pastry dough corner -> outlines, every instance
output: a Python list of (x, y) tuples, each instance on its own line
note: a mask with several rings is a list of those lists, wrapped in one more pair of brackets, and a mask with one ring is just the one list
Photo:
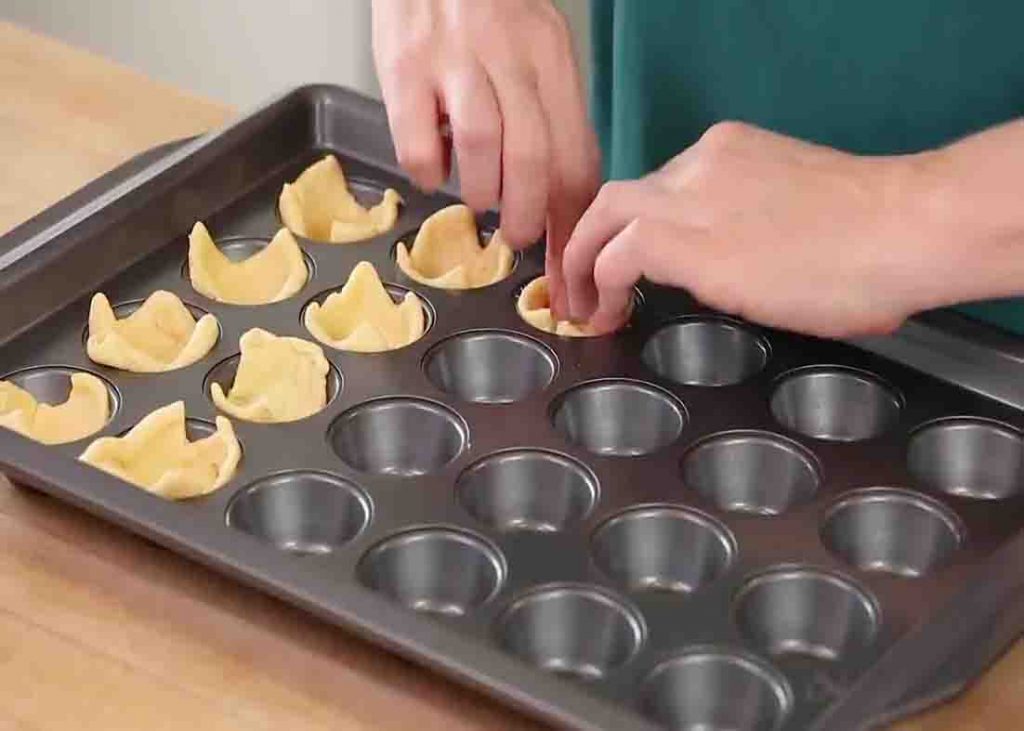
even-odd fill
[(315, 414), (326, 406), (330, 364), (317, 344), (298, 338), (275, 335), (259, 328), (253, 328), (244, 333), (240, 339), (240, 357), (233, 382), (226, 393), (219, 383), (211, 383), (211, 397), (217, 407), (226, 413), (237, 418), (258, 423), (278, 423), (294, 421)]
[(79, 440), (92, 435), (101, 430), (110, 419), (110, 400), (107, 386), (96, 376), (83, 372), (77, 372), (70, 375), (71, 388), (67, 399), (62, 403), (52, 405), (40, 402), (29, 392), (8, 381), (0, 381), (0, 427), (8, 428), (43, 444), (62, 444)]
[(334, 155), (329, 154), (307, 168), (293, 181), (283, 185), (278, 201), (279, 212), (286, 227), (296, 234), (314, 240), (335, 243), (350, 243), (373, 237), (389, 231), (396, 223), (402, 199), (395, 189), (387, 189), (379, 203), (368, 209), (361, 205), (349, 189), (341, 164)]
[(594, 337), (605, 333), (596, 332), (586, 324), (579, 324), (568, 321), (556, 320), (551, 310), (550, 297), (548, 281), (546, 276), (540, 276), (528, 283), (521, 291), (516, 303), (517, 311), (522, 319), (539, 330), (565, 337)]
[(237, 262), (231, 260), (221, 251), (202, 222), (196, 222), (189, 236), (188, 260), (190, 281), (196, 291), (213, 300), (238, 305), (256, 305), (273, 303), (289, 298), (304, 286), (308, 278), (308, 272), (302, 251), (291, 232), (282, 227), (265, 247), (245, 260)]
[(80, 460), (156, 495), (169, 499), (184, 499), (207, 494), (221, 487), (234, 476), (241, 457), (241, 448), (229, 419), (217, 416), (216, 431), (209, 436), (195, 441), (187, 440), (185, 402), (177, 401), (155, 410), (146, 416), (122, 437), (103, 437), (92, 442), (80, 456)]
[(171, 292), (159, 290), (150, 295), (133, 313), (119, 320), (104, 293), (96, 293), (91, 300), (88, 324), (89, 330), (86, 346), (88, 356), (95, 362), (124, 370), (145, 373), (163, 372), (188, 366), (204, 357), (214, 346), (219, 336), (219, 324), (212, 314), (206, 313), (197, 321), (181, 300)]
[(355, 352), (380, 352), (401, 348), (419, 339), (425, 333), (426, 321), (423, 303), (415, 293), (409, 291), (400, 303), (394, 302), (371, 263), (363, 261), (355, 266), (342, 289), (329, 295), (322, 304), (313, 301), (304, 312), (304, 323), (307, 329), (316, 339), (332, 348)]
[(485, 246), (481, 246), (474, 214), (466, 205), (451, 205), (433, 214), (423, 222), (410, 249), (404, 242), (399, 242), (396, 248), (397, 265), (405, 275), (422, 284), (442, 289), (473, 289), (487, 286), (505, 279), (512, 271), (515, 259), (513, 251), (506, 243), (500, 231), (496, 231)]

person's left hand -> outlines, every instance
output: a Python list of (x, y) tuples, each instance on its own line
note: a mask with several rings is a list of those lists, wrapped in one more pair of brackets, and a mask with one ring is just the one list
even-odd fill
[(578, 224), (564, 252), (563, 270), (572, 320), (587, 321), (597, 330), (610, 330), (620, 325), (630, 304), (634, 284), (642, 277), (656, 283), (682, 287), (707, 306), (767, 325), (830, 338), (894, 331), (911, 313), (929, 305), (957, 257), (944, 255), (940, 241), (924, 234), (916, 209), (921, 156), (863, 158), (810, 144), (743, 124), (731, 122), (714, 125), (702, 138), (655, 173), (636, 181), (607, 183)]

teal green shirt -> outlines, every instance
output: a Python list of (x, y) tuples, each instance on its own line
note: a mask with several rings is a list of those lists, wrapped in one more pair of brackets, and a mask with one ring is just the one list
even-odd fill
[[(1024, 2), (1013, 0), (592, 0), (593, 112), (605, 155), (605, 173), (608, 178), (635, 178), (655, 168), (698, 139), (707, 126), (724, 119), (741, 120), (800, 138), (861, 154), (907, 153), (935, 147), (1024, 113)], [(1024, 334), (1024, 300), (963, 306), (965, 312)]]

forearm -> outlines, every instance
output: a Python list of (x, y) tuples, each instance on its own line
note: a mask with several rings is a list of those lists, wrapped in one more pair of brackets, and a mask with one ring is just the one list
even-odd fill
[(983, 299), (1024, 296), (1024, 118), (973, 135), (941, 149), (908, 158), (911, 181), (906, 187), (911, 197), (905, 211), (895, 210), (895, 214), (916, 231), (921, 262), (918, 282), (925, 283), (921, 308), (935, 307)]

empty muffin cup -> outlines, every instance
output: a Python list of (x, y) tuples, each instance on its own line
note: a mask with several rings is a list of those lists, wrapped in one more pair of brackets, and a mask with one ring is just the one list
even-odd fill
[(529, 663), (546, 671), (584, 681), (599, 679), (629, 661), (643, 643), (645, 629), (638, 613), (612, 594), (600, 589), (575, 585), (554, 585), (534, 590), (518, 599), (504, 611), (498, 623), (498, 640), (504, 649)]
[(739, 629), (748, 640), (774, 655), (801, 655), (828, 661), (839, 660), (856, 654), (871, 646), (877, 633), (879, 623), (877, 606), (868, 593), (848, 579), (831, 573), (805, 568), (771, 570), (748, 581), (737, 596), (735, 617)]
[(357, 569), (358, 580), (364, 585), (413, 610), (460, 617), (490, 599), (500, 589), (506, 574), (505, 563), (498, 550), (483, 539), (466, 532), (443, 528), (425, 528), (395, 535), (374, 547), (361, 560)]
[(695, 317), (684, 319), (661, 328), (645, 344), (642, 353), (643, 362), (661, 377), (686, 385), (707, 386), (723, 386), (739, 383), (762, 371), (769, 355), (767, 345), (751, 328), (725, 318), (717, 317)]
[(437, 471), (459, 456), (468, 442), (468, 428), (463, 419), (450, 409), (436, 402), (412, 397), (384, 397), (364, 402), (342, 413), (332, 424), (328, 433), (329, 442), (337, 456), (350, 467), (362, 472), (399, 476), (418, 476)]
[(623, 379), (609, 379), (586, 382), (571, 389), (557, 398), (553, 407), (553, 421), (555, 428), (570, 441), (598, 455), (611, 456), (637, 456), (651, 453), (670, 444), (679, 437), (686, 422), (686, 412), (683, 404), (666, 391), (647, 383)]
[(906, 490), (877, 488), (857, 491), (846, 496), (829, 510), (822, 525), (822, 540), (826, 547), (849, 564), (861, 570), (882, 572), (909, 577), (921, 576), (936, 570), (948, 561), (962, 543), (964, 533), (961, 522), (950, 510), (936, 501)]
[(978, 499), (1002, 499), (1016, 495), (1022, 489), (1024, 448), (1020, 431), (998, 422), (969, 418), (951, 418), (932, 423), (917, 430), (911, 437), (908, 453), (908, 467), (921, 487), (954, 495)]
[(727, 570), (735, 554), (735, 542), (728, 529), (710, 517), (689, 509), (670, 507), (633, 508), (609, 519), (595, 531), (592, 542), (592, 555), (597, 566), (612, 579), (635, 591), (654, 590), (689, 593), (714, 580)]
[(721, 729), (733, 731), (774, 731), (782, 726), (793, 705), (793, 696), (788, 684), (778, 672), (752, 657), (714, 649), (697, 649), (684, 653), (661, 664), (652, 671), (641, 687), (640, 709), (650, 719), (666, 728), (690, 731), (707, 731)]
[(713, 436), (700, 442), (687, 453), (682, 462), (683, 483), (723, 510), (766, 515), (778, 514), (813, 497), (819, 485), (820, 479), (816, 460), (807, 450), (791, 440), (772, 433), (755, 431), (736, 431)]
[(548, 532), (559, 531), (569, 524), (580, 521), (587, 515), (596, 501), (598, 492), (597, 480), (591, 471), (574, 459), (552, 452), (528, 449), (512, 449), (491, 454), (468, 467), (458, 478), (456, 489), (459, 502), (468, 513), (481, 522), (499, 530), (508, 531), (514, 530)]
[(901, 401), (892, 388), (873, 375), (852, 369), (833, 367), (812, 367), (795, 371), (784, 377), (776, 388), (771, 399), (771, 410), (776, 420), (786, 428), (812, 438), (841, 442), (865, 440), (880, 436), (897, 422), (901, 408)]
[(429, 350), (424, 361), (424, 369), (428, 378), (435, 387), (464, 401), (497, 404), (519, 401), (547, 387), (555, 377), (557, 360), (551, 350), (534, 339), (516, 333), (497, 330), (481, 330), (459, 333), (442, 341)]
[(305, 554), (326, 554), (347, 543), (357, 536), (369, 522), (370, 504), (364, 492), (348, 481), (327, 473), (312, 471), (295, 471), (270, 476), (256, 481), (235, 495), (227, 509), (226, 520), (228, 525), (286, 551)]

